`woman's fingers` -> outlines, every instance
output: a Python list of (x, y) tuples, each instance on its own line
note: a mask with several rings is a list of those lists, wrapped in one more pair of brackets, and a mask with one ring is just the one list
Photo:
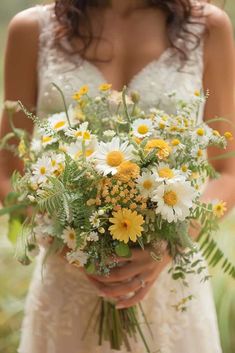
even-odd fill
[(148, 283), (149, 280), (151, 280), (151, 277), (148, 272), (147, 272), (139, 276), (135, 276), (132, 280), (128, 282), (124, 282), (116, 285), (99, 287), (101, 288), (102, 293), (109, 297), (117, 298), (118, 297), (124, 296), (137, 291), (141, 288)]
[(141, 287), (132, 297), (126, 299), (122, 299), (117, 302), (116, 307), (118, 309), (126, 308), (134, 306), (142, 300), (143, 300), (146, 295), (149, 291), (153, 283), (153, 281), (152, 281), (148, 283), (147, 282), (144, 288)]
[(153, 266), (151, 262), (142, 260), (143, 261), (138, 261), (132, 262), (122, 266), (123, 267), (118, 267), (111, 270), (109, 275), (107, 276), (100, 276), (90, 275), (93, 279), (103, 283), (113, 283), (125, 281), (130, 279), (134, 277), (140, 273), (145, 272), (148, 270), (150, 270), (152, 266)]

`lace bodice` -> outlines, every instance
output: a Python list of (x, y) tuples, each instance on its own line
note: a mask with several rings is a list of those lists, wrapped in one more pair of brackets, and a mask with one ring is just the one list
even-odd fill
[[(51, 6), (38, 6), (40, 30), (39, 47), (38, 74), (39, 90), (37, 106), (38, 115), (43, 116), (63, 109), (62, 101), (58, 93), (51, 83), (54, 82), (62, 88), (66, 97), (67, 103), (71, 103), (71, 97), (73, 92), (78, 90), (80, 86), (88, 83), (91, 95), (96, 95), (98, 92), (98, 85), (107, 81), (101, 71), (93, 64), (81, 58), (79, 54), (72, 55), (63, 51), (54, 45), (53, 28), (54, 28), (56, 19)], [(203, 65), (203, 40), (196, 49), (189, 51), (188, 59), (183, 67), (178, 53), (175, 52), (173, 48), (166, 49), (159, 58), (150, 62), (135, 75), (131, 80), (127, 88), (129, 92), (134, 90), (139, 92), (142, 98), (142, 104), (143, 108), (147, 108), (151, 106), (156, 106), (169, 112), (175, 109), (172, 99), (170, 100), (167, 94), (176, 91), (176, 98), (185, 100), (189, 100), (195, 90), (200, 90), (202, 87)], [(200, 36), (202, 29), (200, 25), (193, 24), (194, 29)], [(63, 46), (69, 45), (64, 41)], [(193, 45), (188, 43), (189, 48)]]
[[(95, 303), (97, 299), (97, 293), (92, 285), (83, 273), (67, 263), (57, 255), (52, 256), (47, 260), (42, 279), (41, 274), (41, 269), (43, 258), (42, 251), (37, 260), (37, 265), (30, 288), (27, 300), (23, 324), (21, 342), (17, 353), (108, 353), (115, 352), (109, 348), (108, 344), (97, 345), (98, 338), (91, 329), (85, 340), (83, 335)], [(180, 281), (173, 281), (167, 267), (162, 272), (143, 301), (144, 310), (153, 331), (153, 340), (149, 337), (152, 347), (151, 352), (160, 353), (221, 353), (214, 306), (209, 282), (201, 283), (199, 277), (192, 276), (188, 279), (189, 288), (182, 287)], [(61, 111), (63, 107), (60, 96), (50, 83), (54, 82), (63, 89), (68, 105), (74, 91), (78, 90), (81, 85), (88, 84), (91, 95), (96, 95), (98, 91), (98, 85), (106, 81), (99, 69), (95, 66), (77, 55), (71, 56), (56, 48), (53, 41), (53, 27), (55, 23), (52, 8), (48, 6), (37, 6), (40, 29), (38, 68), (38, 91), (37, 112), (39, 116), (44, 117), (51, 113)], [(166, 94), (176, 90), (176, 98), (189, 100), (195, 89), (202, 89), (203, 61), (202, 42), (194, 51), (190, 51), (187, 63), (182, 67), (178, 56), (174, 55), (171, 48), (166, 50), (159, 59), (153, 60), (134, 76), (128, 86), (128, 91), (135, 90), (141, 94), (143, 108), (154, 106), (170, 111), (175, 109), (174, 103)], [(189, 304), (189, 310), (183, 313), (173, 308), (177, 302), (192, 293), (194, 298)], [(140, 342), (133, 342), (133, 353), (144, 353), (145, 349)], [(147, 339), (149, 332), (143, 328)], [(125, 348), (119, 353), (127, 353)]]

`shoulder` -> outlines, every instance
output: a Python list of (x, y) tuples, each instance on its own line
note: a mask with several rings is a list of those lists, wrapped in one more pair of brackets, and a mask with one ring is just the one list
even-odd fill
[(51, 6), (42, 6), (38, 5), (25, 10), (20, 12), (13, 17), (8, 26), (8, 35), (10, 40), (18, 41), (22, 42), (27, 41), (30, 45), (30, 42), (37, 41), (39, 35), (41, 22), (44, 17), (45, 20), (45, 16), (48, 16), (49, 11), (50, 13)]
[(220, 8), (216, 6), (211, 4), (207, 4), (204, 9), (204, 14), (209, 36), (208, 35), (208, 40), (212, 40), (218, 38), (216, 39), (227, 37), (231, 39), (233, 38), (233, 27), (230, 19), (226, 12)]
[(204, 10), (203, 13), (205, 17), (207, 26), (210, 31), (215, 31), (229, 29), (227, 28), (232, 29), (232, 25), (228, 15), (227, 14), (224, 10), (214, 5), (208, 3), (204, 6)]
[(206, 62), (217, 59), (215, 57), (221, 58), (221, 55), (227, 55), (224, 53), (232, 53), (234, 50), (233, 27), (230, 19), (226, 12), (216, 6), (211, 4), (207, 4), (204, 8), (204, 15), (206, 27), (205, 46), (205, 58)]

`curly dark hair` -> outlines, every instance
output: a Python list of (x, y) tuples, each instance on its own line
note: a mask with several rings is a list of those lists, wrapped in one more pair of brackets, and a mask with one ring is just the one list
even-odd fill
[[(192, 24), (200, 24), (204, 26), (202, 19), (203, 6), (209, 0), (200, 0), (194, 3), (190, 0), (148, 0), (149, 6), (156, 7), (160, 9), (166, 13), (167, 32), (170, 44), (170, 46), (176, 49), (180, 54), (182, 60), (184, 61), (188, 59), (187, 50), (187, 42), (193, 43), (193, 49), (199, 45), (200, 41), (200, 36), (193, 31), (193, 27), (187, 25)], [(90, 45), (94, 38), (100, 38), (92, 32), (91, 25), (87, 12), (88, 6), (103, 6), (107, 4), (107, 0), (55, 0), (55, 13), (58, 24), (56, 31), (56, 42), (60, 44), (60, 40), (65, 37), (66, 37), (70, 43), (74, 38), (79, 37), (82, 41), (83, 45), (81, 49), (74, 49), (73, 53), (78, 52), (83, 58), (87, 49)], [(81, 30), (81, 25), (86, 29), (84, 34)], [(181, 45), (175, 44), (180, 42), (177, 40), (182, 38)]]

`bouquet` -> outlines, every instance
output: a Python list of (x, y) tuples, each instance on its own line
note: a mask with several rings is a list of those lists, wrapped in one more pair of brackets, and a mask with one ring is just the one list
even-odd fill
[[(201, 92), (196, 91), (189, 102), (177, 101), (173, 93), (170, 98), (175, 101), (176, 111), (172, 115), (153, 106), (147, 111), (141, 110), (141, 98), (137, 92), (127, 95), (125, 87), (122, 92), (113, 91), (108, 83), (99, 86), (99, 96), (90, 97), (88, 85), (73, 94), (73, 103), (68, 108), (62, 91), (56, 84), (64, 103), (64, 111), (54, 114), (43, 120), (28, 112), (21, 104), (17, 103), (35, 125), (36, 133), (33, 139), (23, 130), (15, 128), (12, 119), (16, 106), (7, 102), (6, 106), (13, 131), (2, 139), (0, 147), (10, 149), (24, 161), (24, 174), (14, 173), (12, 177), (13, 192), (9, 194), (1, 213), (10, 213), (10, 226), (22, 224), (20, 237), (22, 245), (19, 256), (21, 262), (28, 264), (41, 246), (47, 248), (46, 257), (67, 247), (66, 257), (69, 263), (84, 269), (87, 273), (108, 276), (113, 267), (119, 266), (118, 258), (123, 257), (130, 257), (134, 247), (149, 248), (151, 255), (158, 262), (161, 258), (163, 249), (167, 249), (173, 260), (171, 271), (173, 278), (187, 284), (187, 273), (203, 276), (203, 265), (200, 259), (195, 260), (194, 255), (200, 247), (193, 242), (188, 230), (197, 224), (200, 229), (201, 248), (214, 265), (223, 258), (223, 254), (211, 236), (218, 226), (218, 219), (225, 213), (226, 205), (222, 200), (205, 203), (200, 201), (202, 188), (208, 178), (214, 178), (218, 175), (206, 158), (206, 149), (210, 146), (217, 146), (224, 149), (232, 136), (229, 131), (222, 135), (197, 118), (206, 98)], [(141, 306), (117, 310), (114, 301), (100, 298), (98, 321), (99, 343), (109, 339), (111, 348), (120, 350), (123, 345), (131, 351), (130, 337), (140, 335), (148, 353), (149, 348), (139, 323), (138, 315), (142, 313), (147, 325), (148, 324)], [(225, 258), (222, 267), (235, 277), (234, 266)], [(14, 147), (8, 143), (14, 134), (19, 140), (18, 147)], [(22, 221), (22, 210), (30, 208), (30, 214)]]

